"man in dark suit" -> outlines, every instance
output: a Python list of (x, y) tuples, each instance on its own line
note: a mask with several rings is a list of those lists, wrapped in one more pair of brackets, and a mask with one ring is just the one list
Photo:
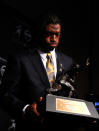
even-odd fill
[(48, 15), (44, 17), (43, 22), (41, 22), (42, 26), (40, 26), (40, 30), (37, 44), (37, 48), (33, 49), (34, 48), (25, 49), (21, 50), (9, 57), (6, 69), (6, 71), (4, 75), (1, 94), (4, 105), (6, 108), (15, 119), (18, 120), (19, 126), (17, 124), (17, 128), (22, 126), (22, 122), (22, 121), (26, 122), (26, 124), (23, 124), (26, 127), (27, 122), (28, 123), (35, 127), (35, 123), (39, 123), (39, 127), (43, 125), (42, 124), (45, 120), (44, 115), (43, 117), (44, 111), (43, 105), (45, 103), (43, 102), (46, 96), (47, 90), (48, 89), (52, 88), (49, 81), (46, 68), (46, 64), (47, 60), (46, 57), (47, 53), (51, 53), (53, 59), (54, 65), (54, 82), (64, 73), (68, 72), (71, 68), (73, 62), (72, 58), (61, 53), (56, 49), (60, 42), (62, 28), (60, 20), (57, 16), (53, 15)]

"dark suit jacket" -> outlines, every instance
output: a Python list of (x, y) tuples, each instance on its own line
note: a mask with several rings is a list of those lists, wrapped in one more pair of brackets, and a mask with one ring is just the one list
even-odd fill
[[(38, 52), (36, 49), (33, 50), (32, 49), (26, 50), (19, 52), (18, 53), (14, 55), (9, 57), (7, 66), (6, 71), (4, 75), (3, 81), (2, 88), (3, 89), (2, 94), (4, 94), (3, 98), (3, 102), (12, 114), (13, 113), (13, 111), (15, 116), (19, 116), (22, 111), (23, 107), (27, 104), (30, 104), (34, 102), (32, 101), (38, 101), (39, 97), (44, 96), (46, 92), (46, 89), (50, 87), (48, 79), (45, 68), (44, 67), (42, 61)], [(56, 78), (64, 72), (66, 72), (70, 69), (73, 62), (71, 58), (61, 53), (56, 50), (57, 60), (57, 76)]]

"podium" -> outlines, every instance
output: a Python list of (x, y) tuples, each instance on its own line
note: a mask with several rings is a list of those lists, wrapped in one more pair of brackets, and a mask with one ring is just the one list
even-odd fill
[(54, 95), (50, 94), (49, 93), (46, 97), (46, 111), (49, 115), (50, 117), (51, 115), (50, 119), (53, 119), (54, 117), (54, 121), (56, 120), (61, 122), (63, 121), (64, 125), (69, 119), (69, 126), (72, 125), (73, 122), (77, 124), (78, 126), (78, 123), (85, 125), (86, 123), (86, 125), (94, 120), (99, 120), (99, 115), (96, 109), (95, 108), (94, 104), (92, 102), (84, 101), (86, 100), (72, 98), (59, 96)]

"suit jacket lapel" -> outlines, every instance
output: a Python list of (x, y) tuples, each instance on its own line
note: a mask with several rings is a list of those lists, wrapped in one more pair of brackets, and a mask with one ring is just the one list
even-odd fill
[[(32, 62), (33, 66), (34, 66), (38, 73), (38, 75), (42, 80), (42, 81), (46, 87), (47, 89), (50, 85), (48, 79), (47, 74), (41, 59), (39, 54), (37, 50), (36, 49), (33, 53), (32, 51), (32, 54), (30, 58)], [(39, 65), (39, 69), (38, 67)]]
[(59, 52), (57, 51), (56, 50), (56, 55), (57, 67), (57, 72), (56, 79), (58, 79), (58, 77), (62, 74), (63, 70), (63, 66), (62, 62), (61, 58), (62, 59)]

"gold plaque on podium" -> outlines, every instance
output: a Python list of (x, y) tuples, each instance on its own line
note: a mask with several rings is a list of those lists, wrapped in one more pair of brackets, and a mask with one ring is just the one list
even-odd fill
[(86, 104), (84, 102), (78, 101), (73, 100), (75, 101), (73, 101), (65, 99), (57, 98), (56, 99), (56, 109), (57, 111), (61, 111), (75, 113), (87, 115), (91, 115), (91, 114), (88, 109)]
[(91, 118), (99, 119), (99, 115), (93, 103), (92, 102), (84, 101), (86, 100), (72, 98), (59, 96), (54, 95), (50, 94), (49, 93), (46, 97), (46, 111), (48, 112), (52, 112), (54, 113), (65, 114), (63, 115), (68, 114), (78, 116), (82, 116), (86, 117)]

